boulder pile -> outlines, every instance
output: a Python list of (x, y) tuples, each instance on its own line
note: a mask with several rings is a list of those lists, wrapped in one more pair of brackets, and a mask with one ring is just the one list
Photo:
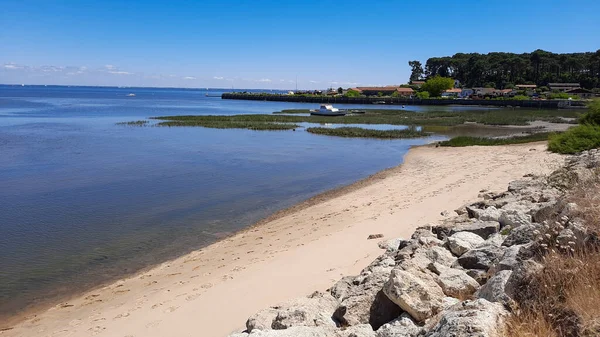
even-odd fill
[(292, 300), (260, 311), (247, 320), (245, 330), (230, 337), (274, 337), (278, 336), (315, 337), (482, 336), (498, 336), (503, 334), (506, 319), (515, 305), (513, 300), (518, 281), (543, 268), (537, 259), (550, 249), (571, 249), (589, 239), (584, 222), (575, 216), (577, 205), (566, 203), (563, 198), (565, 186), (588, 176), (600, 166), (600, 151), (592, 150), (566, 159), (565, 166), (548, 176), (527, 176), (521, 180), (510, 182), (507, 191), (497, 193), (481, 190), (480, 201), (463, 206), (455, 211), (457, 215), (438, 223), (419, 227), (409, 239), (394, 239), (380, 242), (379, 246), (386, 251), (357, 275), (344, 277), (323, 293), (317, 292), (305, 298)]

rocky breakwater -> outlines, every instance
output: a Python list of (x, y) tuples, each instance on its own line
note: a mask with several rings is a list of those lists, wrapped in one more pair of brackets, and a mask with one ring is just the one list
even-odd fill
[(505, 321), (518, 306), (516, 300), (522, 280), (543, 268), (539, 258), (552, 249), (571, 250), (592, 240), (584, 222), (576, 216), (577, 205), (565, 202), (565, 190), (575, 182), (587, 179), (600, 168), (600, 153), (595, 150), (567, 158), (565, 166), (546, 177), (527, 176), (521, 180), (510, 182), (507, 191), (496, 193), (482, 190), (481, 200), (456, 210), (457, 215), (437, 224), (428, 224), (417, 229), (410, 239), (397, 239), (379, 242), (380, 247), (387, 250), (357, 276), (345, 276), (325, 292), (317, 292), (305, 298), (296, 299), (260, 311), (246, 321), (246, 330), (230, 337), (263, 336), (352, 337), (449, 336), (502, 336), (505, 332)]

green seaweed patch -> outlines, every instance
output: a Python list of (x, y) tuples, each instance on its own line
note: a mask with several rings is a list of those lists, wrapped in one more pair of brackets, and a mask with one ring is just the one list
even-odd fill
[(425, 137), (430, 135), (430, 134), (414, 127), (411, 127), (407, 129), (397, 130), (377, 130), (354, 127), (324, 128), (322, 127), (311, 127), (306, 129), (306, 131), (315, 134), (333, 136), (341, 137), (362, 138), (396, 139)]
[(464, 136), (455, 137), (447, 141), (440, 142), (440, 146), (453, 147), (480, 146), (493, 146), (500, 145), (519, 144), (543, 141), (547, 141), (553, 133), (547, 132), (542, 132), (538, 133), (535, 133), (523, 136), (517, 136), (505, 138), (468, 137)]
[(146, 120), (137, 120), (139, 121), (121, 122), (116, 123), (116, 125), (134, 126), (145, 126), (150, 122)]
[(158, 123), (157, 126), (166, 127), (200, 127), (222, 129), (244, 129), (262, 131), (271, 131), (290, 130), (298, 128), (299, 126), (295, 124), (284, 123), (244, 121), (228, 120), (175, 120), (173, 121), (167, 121)]

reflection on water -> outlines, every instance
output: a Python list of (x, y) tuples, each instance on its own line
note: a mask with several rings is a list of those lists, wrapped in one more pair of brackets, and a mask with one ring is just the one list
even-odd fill
[[(192, 90), (41, 87), (2, 87), (0, 92), (0, 265), (0, 315), (10, 315), (27, 305), (93, 286), (206, 245), (271, 213), (323, 191), (361, 179), (382, 169), (397, 165), (411, 145), (420, 144), (435, 139), (382, 140), (318, 137), (305, 132), (262, 132), (235, 129), (125, 127), (114, 123), (175, 114), (218, 114), (269, 113), (283, 109), (306, 108), (309, 104), (220, 100)], [(126, 97), (132, 91), (136, 97)]]

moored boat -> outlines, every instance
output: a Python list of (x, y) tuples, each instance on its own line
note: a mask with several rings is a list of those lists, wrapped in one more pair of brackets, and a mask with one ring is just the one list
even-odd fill
[(331, 105), (326, 104), (322, 104), (318, 110), (311, 110), (310, 113), (311, 115), (322, 116), (344, 116), (346, 115), (346, 111), (335, 108)]

